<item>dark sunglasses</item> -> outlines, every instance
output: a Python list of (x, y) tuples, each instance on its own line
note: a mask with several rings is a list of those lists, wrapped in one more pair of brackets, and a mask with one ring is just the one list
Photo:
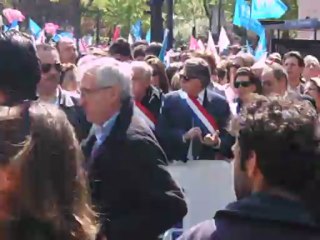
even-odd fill
[(62, 70), (62, 65), (60, 63), (56, 63), (54, 64), (41, 64), (41, 69), (42, 73), (48, 73), (51, 69), (53, 67), (57, 70), (55, 71), (61, 72)]
[(249, 81), (239, 81), (234, 83), (235, 88), (245, 87), (245, 88), (250, 86), (252, 83)]
[(182, 74), (180, 74), (180, 79), (184, 81), (188, 81), (191, 79), (187, 76)]

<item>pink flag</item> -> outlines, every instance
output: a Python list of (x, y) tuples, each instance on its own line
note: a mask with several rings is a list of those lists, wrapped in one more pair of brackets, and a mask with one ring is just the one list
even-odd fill
[(192, 36), (191, 36), (189, 44), (189, 50), (198, 50), (199, 48), (197, 40)]
[(59, 28), (59, 26), (53, 23), (46, 23), (44, 28), (46, 33), (47, 33), (54, 36)]
[(197, 43), (198, 43), (198, 50), (203, 51), (205, 51), (205, 47), (201, 39), (199, 39)]
[(25, 17), (19, 10), (10, 8), (7, 8), (3, 10), (3, 14), (6, 18), (10, 24), (15, 21), (17, 21), (21, 22), (25, 20)]
[(217, 64), (220, 60), (220, 57), (217, 51), (216, 46), (213, 39), (211, 32), (209, 31), (207, 46), (207, 52), (211, 53), (215, 57)]

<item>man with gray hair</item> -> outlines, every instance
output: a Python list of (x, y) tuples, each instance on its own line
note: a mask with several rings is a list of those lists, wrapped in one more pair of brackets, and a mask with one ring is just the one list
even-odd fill
[(136, 108), (136, 113), (150, 126), (152, 130), (155, 130), (155, 127), (160, 110), (161, 105), (162, 95), (158, 89), (151, 85), (151, 81), (152, 75), (153, 70), (151, 66), (145, 62), (139, 61), (133, 61), (131, 65), (133, 72), (132, 82), (133, 86), (133, 92)]
[(102, 226), (101, 234), (106, 236), (108, 240), (126, 240), (130, 239), (149, 240), (156, 240), (158, 235), (164, 232), (182, 219), (188, 210), (181, 191), (164, 168), (167, 158), (152, 132), (145, 122), (134, 114), (134, 107), (131, 95), (131, 81), (132, 73), (130, 65), (110, 58), (96, 60), (84, 68), (83, 73), (79, 76), (81, 81), (81, 103), (86, 113), (88, 121), (94, 124), (94, 132), (83, 145), (83, 150), (87, 158), (86, 167), (88, 173), (94, 206), (97, 206)]

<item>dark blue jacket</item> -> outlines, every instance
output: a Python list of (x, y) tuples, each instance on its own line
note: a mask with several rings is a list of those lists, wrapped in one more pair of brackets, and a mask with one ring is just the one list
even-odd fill
[(313, 218), (303, 206), (301, 203), (270, 195), (263, 193), (258, 193), (250, 197), (233, 203), (227, 206), (225, 210), (218, 211), (213, 219), (199, 224), (183, 235), (179, 240), (301, 240), (313, 240), (320, 239), (320, 229), (315, 222)]
[[(197, 127), (201, 127), (203, 135), (203, 137), (209, 133), (200, 123), (194, 123), (194, 126), (192, 124), (194, 118), (192, 112), (179, 95), (178, 90), (165, 95), (163, 104), (156, 128), (156, 133), (170, 161), (171, 160), (186, 160), (190, 142), (188, 141), (184, 144), (182, 137), (185, 133), (193, 127)], [(205, 91), (203, 106), (215, 119), (219, 128), (221, 141), (220, 149), (216, 149), (200, 144), (198, 155), (199, 159), (215, 159), (215, 157), (218, 152), (227, 158), (232, 157), (231, 147), (234, 143), (234, 139), (226, 130), (228, 124), (230, 119), (230, 109), (228, 104), (222, 96), (209, 90)]]

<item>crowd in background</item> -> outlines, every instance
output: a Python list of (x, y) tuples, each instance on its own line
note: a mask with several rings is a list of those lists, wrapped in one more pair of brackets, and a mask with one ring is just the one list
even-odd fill
[(167, 54), (165, 63), (158, 58), (162, 46), (158, 43), (135, 42), (132, 46), (124, 39), (118, 39), (106, 49), (93, 49), (84, 56), (79, 56), (73, 41), (61, 39), (57, 46), (46, 44), (34, 45), (30, 37), (20, 32), (9, 31), (0, 34), (0, 214), (0, 239), (101, 240), (153, 240), (172, 227), (180, 225), (187, 212), (187, 205), (183, 191), (164, 167), (174, 161), (195, 161), (199, 159), (234, 161), (236, 201), (217, 213), (214, 218), (202, 223), (183, 234), (180, 239), (196, 240), (223, 239), (318, 239), (320, 213), (319, 204), (319, 131), (318, 114), (320, 110), (320, 65), (318, 59), (312, 56), (302, 57), (299, 52), (291, 51), (282, 56), (278, 53), (271, 53), (265, 60), (256, 62), (254, 57), (237, 46), (231, 47), (227, 56), (216, 56), (209, 52), (200, 52), (181, 49)]

